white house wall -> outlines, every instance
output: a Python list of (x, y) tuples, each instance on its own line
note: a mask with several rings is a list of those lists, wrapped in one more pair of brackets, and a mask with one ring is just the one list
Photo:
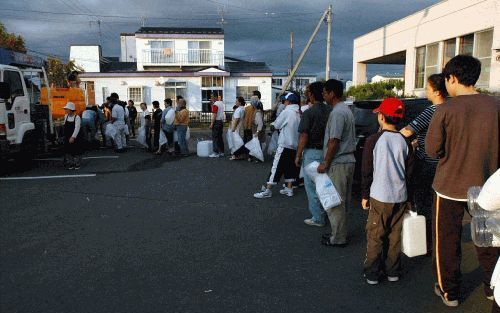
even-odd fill
[[(413, 91), (415, 71), (415, 48), (426, 45), (484, 30), (495, 28), (493, 36), (493, 45), (500, 45), (500, 31), (498, 27), (500, 23), (500, 6), (497, 0), (450, 0), (440, 2), (423, 10), (355, 39), (353, 55), (353, 66), (354, 84), (366, 83), (366, 67), (363, 62), (406, 50), (405, 87), (406, 94)], [(498, 52), (492, 51), (492, 64), (490, 80), (491, 89), (500, 90), (500, 64), (496, 59)]]
[(120, 62), (135, 62), (137, 58), (136, 46), (135, 35), (122, 35), (121, 37), (120, 35), (121, 47), (121, 51)]

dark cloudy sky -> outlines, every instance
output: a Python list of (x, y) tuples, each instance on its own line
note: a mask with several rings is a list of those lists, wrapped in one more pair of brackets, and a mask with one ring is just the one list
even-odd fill
[[(124, 32), (134, 32), (141, 26), (141, 17), (146, 17), (146, 26), (195, 27), (219, 27), (220, 11), (224, 9), (226, 55), (256, 61), (265, 61), (275, 71), (286, 71), (289, 65), (289, 33), (294, 32), (296, 50), (294, 52), (296, 59), (315, 27), (320, 16), (329, 4), (333, 4), (332, 47), (332, 75), (347, 79), (351, 77), (352, 65), (352, 39), (438, 2), (437, 0), (257, 0), (55, 0), (1, 0), (0, 13), (0, 20), (7, 27), (8, 31), (21, 34), (25, 39), (29, 49), (46, 54), (52, 54), (68, 59), (69, 44), (95, 44), (99, 42), (97, 20), (101, 20), (103, 55), (108, 56), (119, 56), (120, 50), (119, 33)], [(299, 71), (313, 73), (321, 75), (324, 70), (326, 46), (326, 25), (323, 26), (302, 65)], [(369, 74), (392, 72), (402, 72), (401, 66), (370, 66)]]

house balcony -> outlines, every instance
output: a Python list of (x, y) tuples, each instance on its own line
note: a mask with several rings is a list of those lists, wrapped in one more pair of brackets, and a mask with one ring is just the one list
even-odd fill
[(224, 66), (224, 56), (223, 52), (214, 50), (206, 49), (175, 50), (168, 48), (162, 49), (145, 49), (141, 51), (143, 55), (142, 60), (144, 66)]

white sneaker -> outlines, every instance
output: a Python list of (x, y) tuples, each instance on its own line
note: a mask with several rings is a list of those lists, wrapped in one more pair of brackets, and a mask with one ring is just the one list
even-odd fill
[(223, 157), (226, 155), (223, 153), (219, 153), (219, 155), (218, 153), (219, 157)]
[(326, 224), (321, 224), (314, 221), (313, 219), (309, 218), (310, 219), (306, 219), (305, 218), (304, 223), (310, 226), (324, 227), (325, 225)]
[(264, 191), (259, 192), (254, 194), (254, 197), (260, 199), (266, 198), (270, 198), (272, 196), (272, 192), (271, 190), (266, 188), (266, 190)]
[(293, 190), (294, 189), (286, 187), (280, 190), (280, 194), (290, 196), (288, 197), (292, 197), (294, 195)]
[(370, 285), (377, 285), (379, 282), (376, 280), (372, 280), (366, 279), (366, 282)]
[(399, 280), (399, 276), (387, 276), (387, 280), (390, 282), (398, 282)]
[(213, 153), (208, 156), (211, 158), (218, 158), (220, 155), (217, 153)]

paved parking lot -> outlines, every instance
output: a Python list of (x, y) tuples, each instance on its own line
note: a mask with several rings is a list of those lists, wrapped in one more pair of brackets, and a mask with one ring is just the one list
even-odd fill
[(404, 273), (401, 282), (369, 286), (364, 282), (361, 272), (365, 249), (364, 226), (366, 215), (359, 206), (359, 194), (348, 216), (350, 235), (348, 248), (329, 248), (320, 245), (319, 238), (327, 229), (308, 227), (301, 221), (308, 216), (305, 193), (302, 188), (294, 198), (288, 198), (275, 193), (272, 199), (258, 200), (251, 197), (266, 177), (271, 163), (255, 164), (244, 161), (232, 162), (226, 159), (178, 158), (150, 155), (137, 147), (124, 154), (116, 154), (109, 150), (103, 149), (87, 153), (81, 171), (66, 171), (57, 159), (36, 161), (35, 166), (27, 170), (10, 169), (2, 177), (32, 177), (83, 174), (96, 174), (91, 177), (18, 180), (0, 180), (1, 205), (0, 216), (0, 312), (328, 312), (489, 312), (491, 303), (483, 297), (478, 266), (471, 242), (464, 236), (463, 271), (464, 302), (458, 309), (447, 309), (433, 293), (430, 257), (403, 258)]

